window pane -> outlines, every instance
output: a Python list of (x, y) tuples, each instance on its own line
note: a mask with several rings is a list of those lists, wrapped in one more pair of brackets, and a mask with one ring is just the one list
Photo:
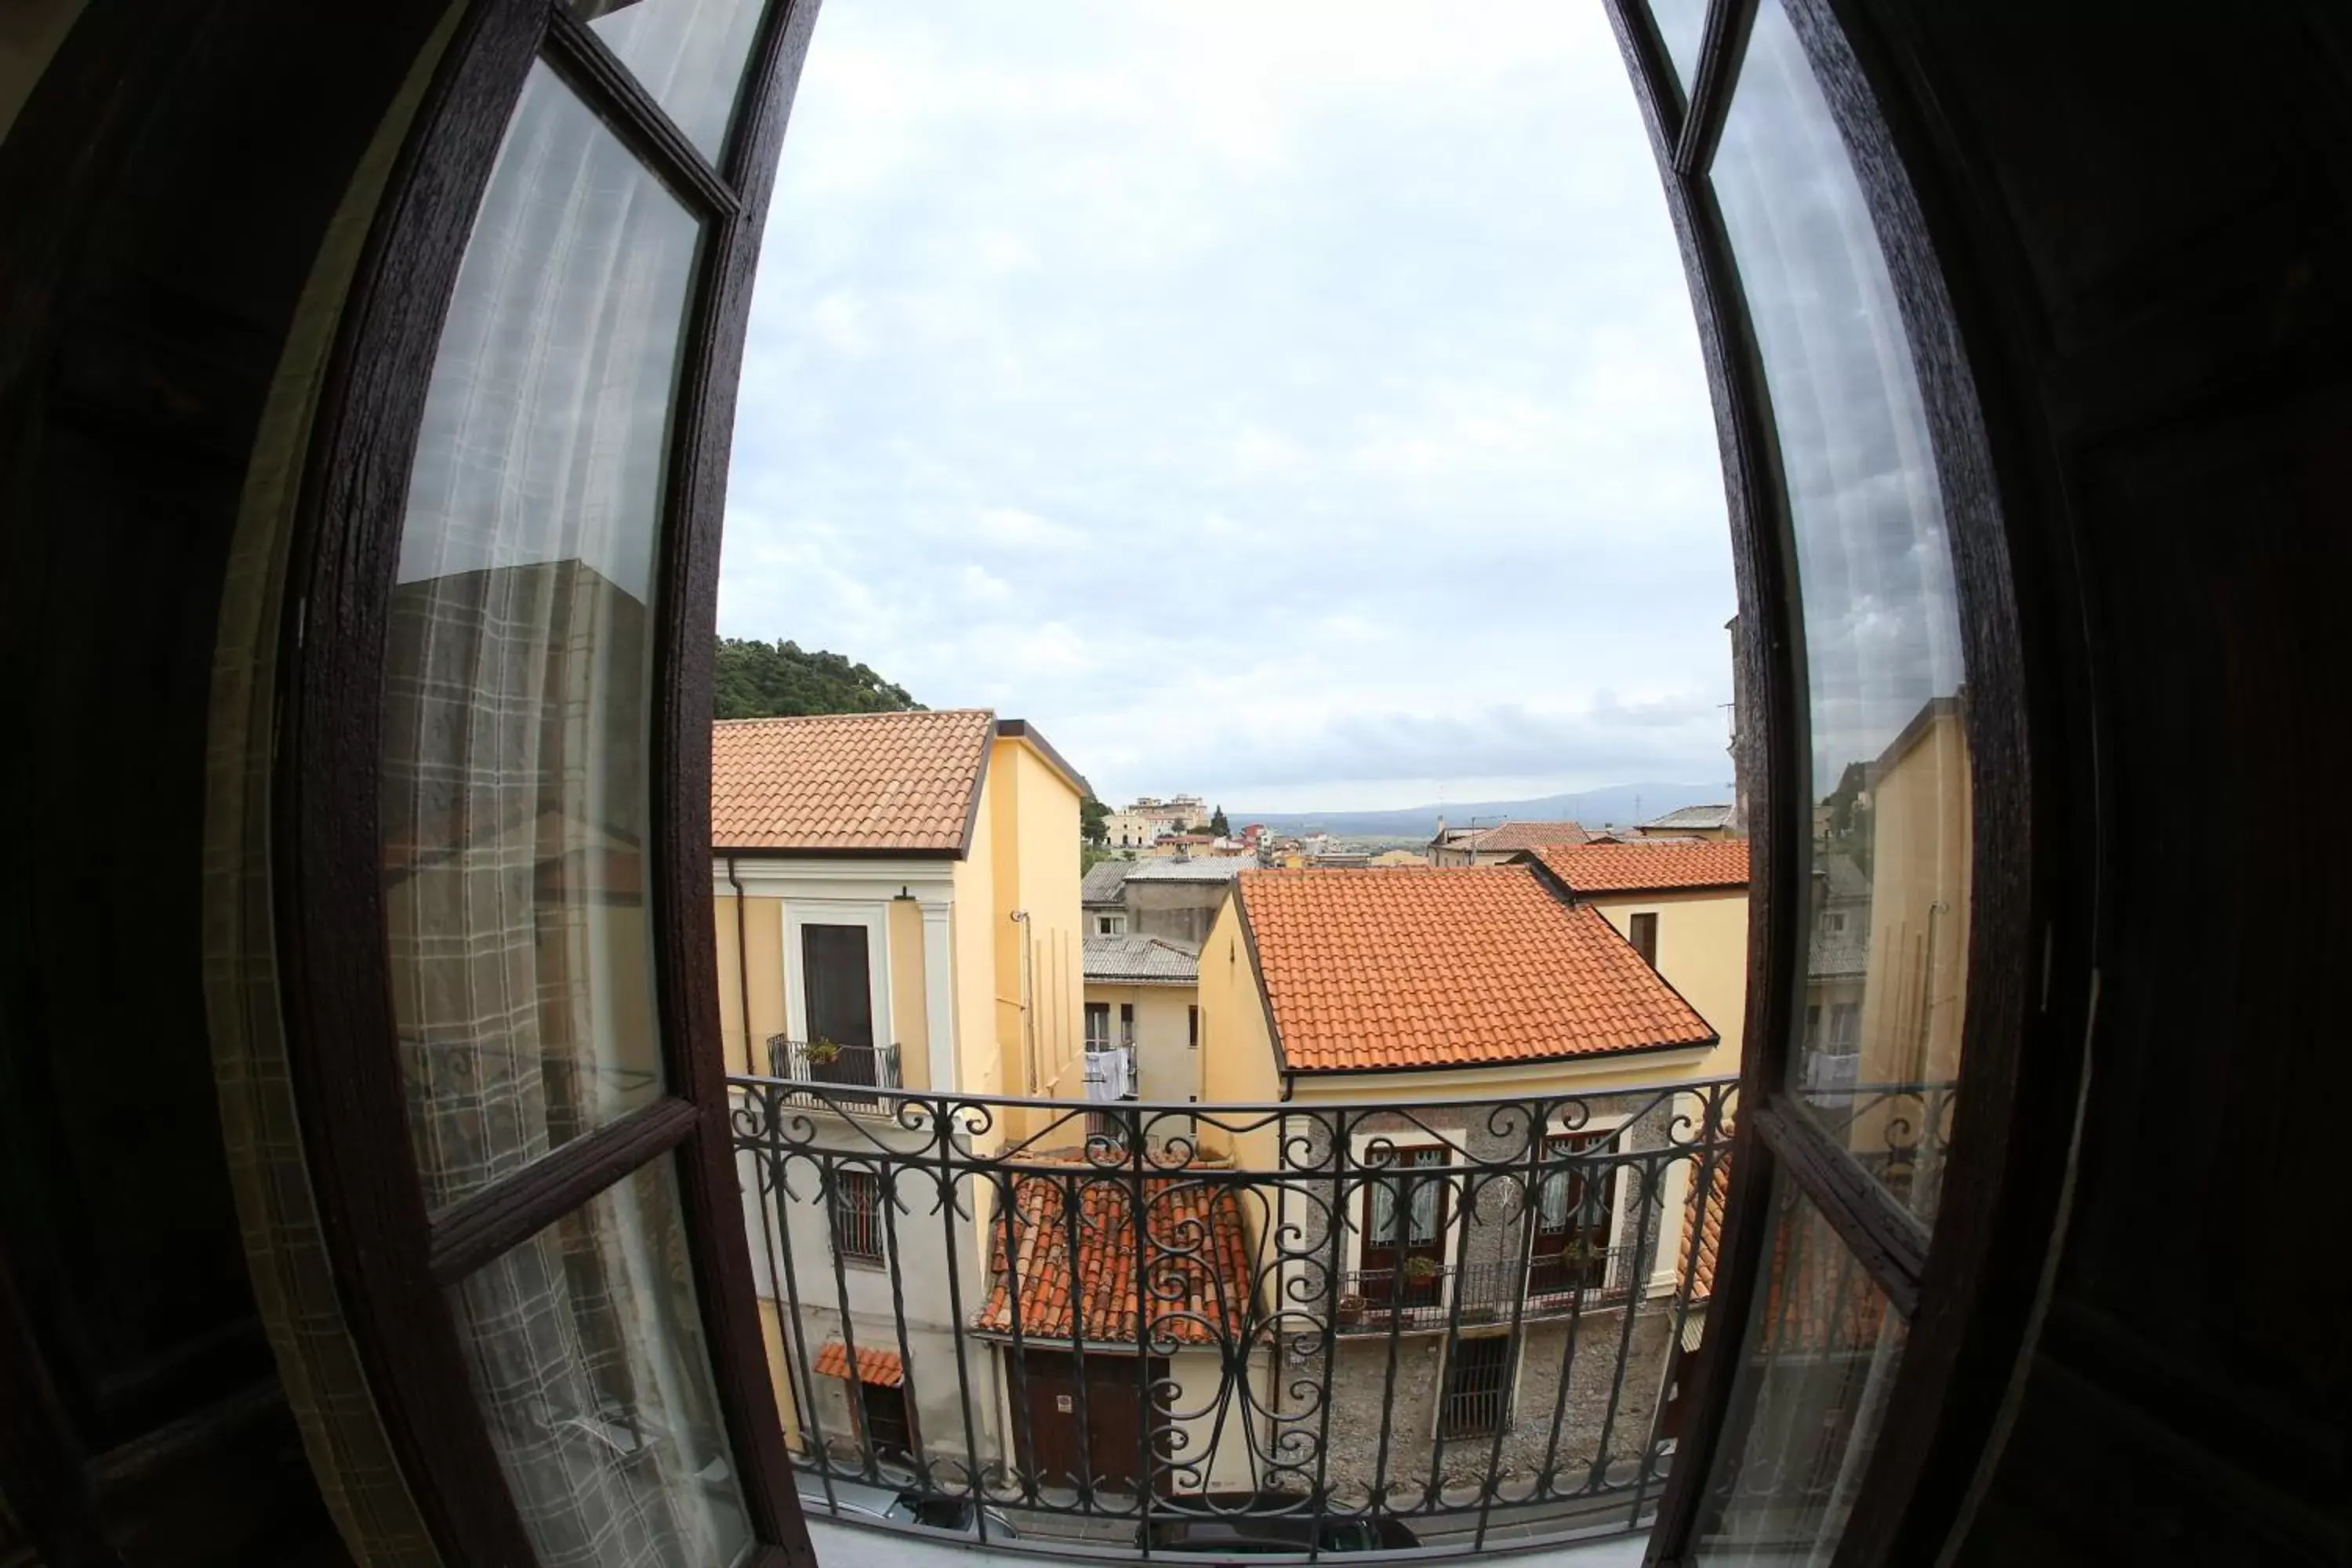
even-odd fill
[(1686, 95), (1695, 78), (1708, 8), (1707, 0), (1652, 0), (1650, 9), (1677, 78)]
[(572, 6), (713, 163), (719, 161), (763, 5), (761, 0), (572, 0)]
[(752, 1541), (719, 1416), (688, 1267), (673, 1168), (666, 1157), (647, 1165), (451, 1289), (451, 1305), (467, 1352), (470, 1376), (511, 1491), (543, 1565), (621, 1563), (692, 1568), (740, 1561)]
[(390, 955), (415, 1147), (435, 1207), (467, 1197), (585, 1131), (653, 1100), (663, 1091), (645, 900), (650, 622), (673, 384), (698, 225), (545, 67), (534, 67), (506, 137), (461, 271), (430, 384), (401, 543), (389, 664), (383, 814)]
[(1696, 1561), (1708, 1566), (1768, 1563), (1779, 1568), (1830, 1562), (1876, 1440), (1906, 1337), (1903, 1321), (1811, 1203), (1783, 1175), (1772, 1201), (1778, 1216), (1764, 1289), (1748, 1334), (1727, 1427), (1728, 1436), (1708, 1485), (1695, 1538)]
[(1769, 0), (1759, 9), (1712, 177), (1753, 320), (1781, 446), (1794, 532), (1809, 679), (1812, 814), (1806, 1014), (1822, 1007), (1830, 1029), (1796, 1043), (1792, 1085), (1892, 1193), (1925, 1219), (1935, 1210), (1960, 1042), (1969, 901), (1970, 805), (1962, 664), (1949, 549), (1924, 411), (1892, 285), (1849, 158), (1781, 5)]

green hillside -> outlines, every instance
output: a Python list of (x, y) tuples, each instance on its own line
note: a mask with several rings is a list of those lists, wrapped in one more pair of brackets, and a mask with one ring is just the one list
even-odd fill
[(865, 665), (825, 650), (805, 651), (790, 640), (773, 643), (722, 637), (717, 641), (716, 717), (722, 720), (835, 713), (908, 710), (922, 708), (905, 689), (887, 680)]

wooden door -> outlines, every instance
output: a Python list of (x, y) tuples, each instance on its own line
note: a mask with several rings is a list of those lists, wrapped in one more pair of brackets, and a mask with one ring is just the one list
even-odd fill
[(915, 1452), (913, 1427), (903, 1386), (858, 1382), (860, 1422), (869, 1452), (877, 1459), (910, 1459)]
[[(1023, 1378), (1015, 1389), (1027, 1412), (1026, 1430), (1015, 1435), (1024, 1446), (1027, 1468), (1042, 1486), (1074, 1486), (1083, 1481), (1096, 1490), (1134, 1492), (1146, 1419), (1146, 1390), (1139, 1385), (1134, 1356), (1090, 1352), (1085, 1359), (1084, 1396), (1081, 1401), (1077, 1357), (1071, 1352), (1026, 1349), (1022, 1357)], [(1163, 1494), (1170, 1489), (1165, 1434), (1155, 1433), (1150, 1456), (1154, 1488)], [(1169, 1374), (1165, 1358), (1150, 1358), (1144, 1375), (1154, 1387)]]
[(1443, 1175), (1414, 1173), (1442, 1168), (1448, 1162), (1445, 1149), (1433, 1145), (1396, 1151), (1391, 1173), (1368, 1181), (1363, 1196), (1359, 1291), (1376, 1312), (1385, 1306), (1428, 1307), (1442, 1302), (1449, 1189)]
[[(1578, 1166), (1549, 1173), (1538, 1180), (1531, 1218), (1528, 1291), (1532, 1295), (1601, 1289), (1605, 1286), (1613, 1216), (1613, 1170)], [(1604, 1134), (1575, 1134), (1547, 1139), (1545, 1159), (1552, 1163), (1606, 1143)]]

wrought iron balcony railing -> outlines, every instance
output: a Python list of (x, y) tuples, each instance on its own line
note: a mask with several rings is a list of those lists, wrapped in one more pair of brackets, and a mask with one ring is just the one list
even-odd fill
[(1168, 1106), (932, 1094), (793, 1078), (734, 1079), (736, 1141), (786, 1437), (814, 1507), (857, 1483), (899, 1494), (917, 1517), (962, 1519), (971, 1532), (1162, 1550), (1204, 1514), (1280, 1512), (1394, 1545), (1473, 1551), (1504, 1536), (1567, 1538), (1644, 1528), (1672, 1462), (1682, 1373), (1705, 1329), (1713, 1273), (1711, 1204), (1720, 1204), (1736, 1084), (1717, 1079), (1599, 1094), (1375, 1105)]
[(1504, 1321), (1517, 1309), (1528, 1319), (1550, 1317), (1598, 1303), (1621, 1301), (1633, 1291), (1634, 1253), (1631, 1247), (1588, 1247), (1572, 1253), (1542, 1250), (1539, 1234), (1536, 1257), (1461, 1265), (1439, 1265), (1422, 1271), (1395, 1268), (1347, 1270), (1334, 1310), (1340, 1334), (1386, 1331), (1394, 1324), (1411, 1332), (1448, 1327), (1458, 1307), (1462, 1321), (1474, 1326)]
[(770, 1079), (827, 1086), (823, 1093), (813, 1091), (795, 1096), (797, 1102), (869, 1113), (881, 1108), (881, 1101), (854, 1093), (858, 1087), (897, 1089), (902, 1087), (898, 1047), (894, 1044), (863, 1047), (824, 1041), (797, 1041), (777, 1034), (766, 1040)]

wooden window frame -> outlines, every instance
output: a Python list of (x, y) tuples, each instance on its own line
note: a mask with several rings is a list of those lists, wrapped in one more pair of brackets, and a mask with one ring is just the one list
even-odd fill
[[(761, 1564), (811, 1563), (766, 1370), (728, 1131), (709, 900), (708, 791), (719, 529), (752, 274), (789, 105), (817, 14), (814, 0), (774, 0), (761, 24), (723, 155), (708, 162), (588, 28), (550, 0), (483, 0), (465, 10), (403, 150), (344, 305), (305, 461), (280, 644), (285, 684), (271, 821), (284, 1009), (305, 1143), (339, 1289), (395, 1454), (438, 1548), (452, 1561), (529, 1561), (530, 1552), (474, 1398), (444, 1290), (450, 1280), (653, 1160), (673, 1160), (719, 1394)], [(580, 1139), (499, 1187), (438, 1215), (426, 1214), (405, 1126), (380, 888), (381, 723), (398, 535), (441, 326), (495, 155), (531, 64), (542, 58), (707, 225), (681, 353), (655, 625), (649, 905), (669, 1097)], [(1902, 1371), (1836, 1565), (1931, 1560), (1959, 1522), (2028, 1332), (2063, 1187), (2086, 1009), (2070, 978), (2048, 1005), (2057, 850), (2027, 833), (2064, 780), (2030, 763), (2071, 753), (2025, 683), (2027, 630), (2068, 624), (2063, 584), (2017, 579), (2021, 562), (1998, 497), (2033, 460), (1979, 403), (1970, 362), (1997, 353), (1996, 334), (1936, 239), (1958, 231), (1941, 192), (1912, 183), (1937, 133), (1873, 86), (1898, 73), (1852, 0), (1788, 0), (1787, 8), (1846, 140), (1901, 300), (1946, 500), (1969, 686), (1975, 865), (1968, 1014), (1944, 1209), (1930, 1237), (1869, 1188), (1841, 1185), (1844, 1160), (1783, 1094), (1802, 956), (1804, 656), (1770, 406), (1707, 176), (1758, 0), (1713, 0), (1689, 92), (1684, 93), (1641, 0), (1609, 0), (1685, 260), (1723, 452), (1741, 616), (1738, 649), (1755, 815), (1745, 1081), (1710, 1331), (1689, 1389), (1692, 1412), (1650, 1544), (1654, 1563), (1685, 1554), (1768, 1243), (1764, 1194), (1779, 1170), (1793, 1173), (1912, 1322)]]
[(1654, 971), (1657, 966), (1657, 951), (1660, 916), (1657, 911), (1637, 911), (1629, 916), (1628, 940)]
[[(475, 1398), (446, 1287), (652, 1161), (673, 1162), (713, 1381), (761, 1568), (814, 1568), (767, 1370), (729, 1123), (709, 889), (709, 775), (719, 533), (754, 267), (786, 118), (818, 10), (813, 0), (771, 0), (754, 37), (722, 154), (710, 163), (590, 28), (554, 0), (483, 0), (464, 12), (408, 135), (345, 302), (305, 465), (280, 642), (286, 682), (273, 809), (274, 870), (281, 908), (335, 915), (278, 922), (289, 1046), (327, 1246), (378, 1409), (420, 1513), (449, 1562), (535, 1561)], [(704, 226), (681, 345), (661, 521), (649, 720), (648, 909), (667, 1097), (566, 1144), (499, 1185), (438, 1214), (427, 1214), (406, 1126), (378, 864), (383, 691), (399, 535), (440, 332), (492, 166), (529, 70), (543, 61)]]
[(1969, 914), (1967, 1015), (1943, 1205), (1931, 1234), (1855, 1169), (1799, 1106), (1788, 1075), (1802, 1006), (1809, 805), (1799, 794), (1808, 702), (1795, 553), (1769, 394), (1734, 260), (1707, 180), (1760, 0), (1711, 0), (1690, 89), (1683, 89), (1643, 0), (1607, 2), (1646, 125), (1684, 259), (1715, 409), (1734, 551), (1744, 763), (1752, 792), (1749, 975), (1739, 1120), (1708, 1331), (1679, 1404), (1688, 1411), (1647, 1554), (1653, 1565), (1686, 1563), (1723, 1433), (1749, 1312), (1758, 1299), (1774, 1217), (1766, 1201), (1778, 1171), (1789, 1173), (1908, 1321), (1908, 1342), (1876, 1443), (1832, 1567), (1933, 1561), (1966, 1525), (1972, 1486), (1997, 1454), (2001, 1404), (2022, 1364), (2062, 1205), (2092, 989), (2054, 968), (2084, 911), (2059, 851), (2023, 830), (2060, 791), (2097, 787), (2027, 682), (2029, 637), (2066, 637), (2072, 590), (2018, 542), (2001, 496), (2028, 493), (2031, 465), (2001, 408), (1981, 400), (1973, 363), (1998, 362), (2000, 331), (1979, 280), (1960, 268), (1952, 196), (1917, 180), (1937, 131), (1912, 121), (1897, 60), (1877, 37), (1860, 0), (1782, 0), (1846, 145), (1892, 274), (1927, 415), (1951, 544), (1969, 690), (1974, 903)]

